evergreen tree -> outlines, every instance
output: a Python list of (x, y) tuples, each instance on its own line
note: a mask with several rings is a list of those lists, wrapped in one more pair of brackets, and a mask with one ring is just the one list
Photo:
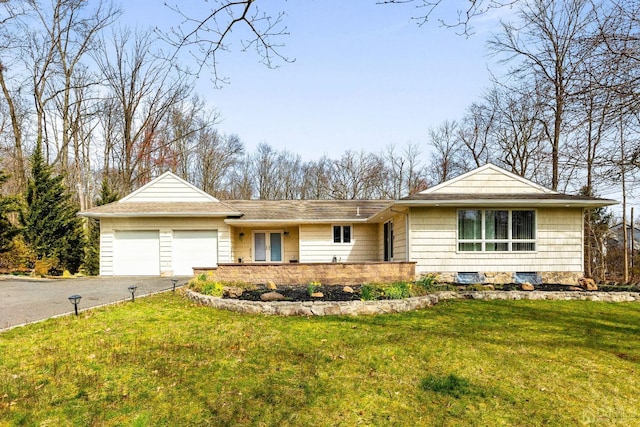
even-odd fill
[[(9, 219), (9, 215), (18, 210), (16, 198), (0, 195), (0, 253), (9, 251), (12, 247), (13, 243), (13, 238), (17, 235), (19, 231)], [(9, 177), (4, 172), (4, 171), (0, 170), (0, 189)]]
[[(83, 267), (87, 274), (94, 275), (99, 274), (99, 256), (100, 234), (99, 222), (93, 218), (89, 218), (88, 225), (87, 244), (85, 250)], [(111, 189), (106, 178), (103, 178), (99, 197), (96, 202), (96, 205), (99, 206), (114, 202), (120, 198), (118, 194)]]
[(62, 175), (54, 175), (51, 167), (46, 164), (42, 154), (41, 144), (39, 142), (31, 159), (31, 177), (28, 182), (25, 198), (26, 206), (21, 215), (21, 222), (24, 227), (23, 233), (26, 242), (37, 255), (38, 260), (52, 261), (52, 270), (56, 271), (68, 270), (72, 273), (77, 272), (82, 261), (84, 249), (84, 234), (82, 226), (82, 220), (76, 215), (78, 210), (71, 199), (71, 195), (65, 188)]

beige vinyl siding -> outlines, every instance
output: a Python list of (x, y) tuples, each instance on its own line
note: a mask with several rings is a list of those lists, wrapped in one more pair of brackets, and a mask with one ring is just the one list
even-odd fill
[(159, 237), (160, 243), (160, 272), (171, 272), (168, 274), (172, 274), (172, 243), (173, 230), (169, 229), (160, 229)]
[[(339, 224), (312, 224), (300, 226), (300, 262), (331, 262), (334, 256), (342, 262), (356, 262), (377, 261), (381, 260), (380, 242), (378, 231), (379, 224)], [(333, 243), (333, 225), (352, 225), (351, 243)]]
[(536, 209), (537, 233), (536, 252), (526, 252), (491, 253), (481, 252), (457, 252), (457, 208), (411, 208), (411, 259), (417, 262), (417, 273), (422, 274), (433, 272), (471, 272), (502, 271), (506, 272), (529, 271), (540, 272), (544, 271), (579, 272), (583, 271), (582, 252), (582, 208), (570, 208), (556, 209), (552, 208)]
[(156, 181), (136, 191), (126, 198), (128, 202), (209, 202), (217, 200), (188, 184), (171, 175), (165, 175)]
[(490, 169), (485, 170), (451, 183), (445, 186), (439, 191), (435, 191), (435, 193), (441, 192), (445, 193), (462, 194), (511, 194), (534, 193), (545, 193), (542, 189), (531, 185), (525, 181), (514, 179), (496, 170)]
[(217, 230), (218, 236), (218, 262), (232, 262), (229, 226), (225, 224), (223, 218), (101, 218), (100, 223), (101, 244), (100, 253), (100, 275), (113, 275), (113, 244), (116, 231), (137, 230), (158, 230), (160, 238), (160, 275), (173, 275), (172, 264), (173, 230)]
[[(233, 262), (238, 262), (238, 258), (242, 258), (243, 262), (253, 262), (253, 231), (278, 232), (284, 233), (282, 241), (283, 247), (283, 255), (282, 262), (288, 263), (291, 259), (299, 260), (299, 235), (298, 226), (293, 227), (276, 228), (262, 227), (256, 227), (252, 228), (242, 227), (243, 228), (233, 227), (231, 228), (233, 255)], [(239, 233), (245, 233), (241, 240)], [(290, 234), (284, 235), (285, 231)]]
[(101, 220), (100, 223), (100, 254), (99, 252), (100, 260), (100, 275), (108, 276), (112, 276), (114, 274), (113, 265), (114, 237), (114, 230), (105, 231), (104, 227), (102, 226), (103, 220)]
[(399, 214), (394, 216), (393, 220), (394, 224), (394, 261), (407, 261), (407, 235), (406, 231), (407, 219), (406, 215), (402, 214)]
[[(393, 222), (394, 234), (393, 261), (407, 261), (407, 216), (404, 214), (397, 214), (390, 218)], [(378, 228), (379, 242), (379, 251), (378, 256), (380, 260), (384, 260), (384, 224), (388, 220), (379, 224)]]

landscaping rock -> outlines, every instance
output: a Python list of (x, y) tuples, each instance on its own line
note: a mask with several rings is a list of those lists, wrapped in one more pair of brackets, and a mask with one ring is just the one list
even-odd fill
[(342, 290), (344, 291), (342, 292), (348, 293), (354, 294), (352, 293), (354, 293), (354, 289), (349, 286), (344, 286)]
[(261, 300), (266, 302), (273, 301), (281, 301), (285, 299), (285, 297), (281, 294), (277, 292), (268, 292), (263, 294), (262, 294), (260, 298)]
[(325, 295), (321, 292), (313, 292), (310, 296), (313, 298), (323, 298), (324, 296)]
[(528, 282), (525, 282), (521, 284), (521, 290), (524, 291), (531, 291), (535, 290), (535, 288), (532, 284)]
[(495, 289), (495, 287), (493, 285), (489, 284), (485, 285), (482, 285), (482, 290), (487, 291), (494, 291)]
[(243, 289), (238, 287), (229, 287), (225, 286), (224, 288), (223, 286), (223, 294), (225, 297), (232, 298), (236, 298), (240, 297), (243, 293)]
[(568, 291), (582, 291), (583, 289), (579, 287), (571, 286), (569, 288), (568, 286)]
[(269, 280), (266, 284), (266, 288), (269, 290), (276, 290), (277, 288), (276, 284), (273, 281)]
[(598, 288), (594, 280), (590, 278), (581, 278), (578, 283), (581, 288), (588, 291), (594, 291), (598, 290)]

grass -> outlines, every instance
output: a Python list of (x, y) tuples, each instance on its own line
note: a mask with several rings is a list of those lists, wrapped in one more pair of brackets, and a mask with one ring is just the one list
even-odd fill
[(371, 317), (289, 318), (243, 315), (194, 305), (174, 294), (164, 294), (19, 328), (0, 334), (0, 425), (150, 426), (167, 425), (446, 425), (450, 426), (539, 425), (559, 426), (574, 425), (640, 425), (640, 303), (613, 304), (594, 302), (528, 301), (454, 301), (412, 313)]

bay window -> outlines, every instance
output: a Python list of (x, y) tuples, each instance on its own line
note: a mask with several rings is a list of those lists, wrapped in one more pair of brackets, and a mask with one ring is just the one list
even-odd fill
[(536, 251), (536, 233), (535, 210), (489, 210), (471, 209), (471, 210), (458, 210), (458, 251), (467, 252), (483, 252)]

